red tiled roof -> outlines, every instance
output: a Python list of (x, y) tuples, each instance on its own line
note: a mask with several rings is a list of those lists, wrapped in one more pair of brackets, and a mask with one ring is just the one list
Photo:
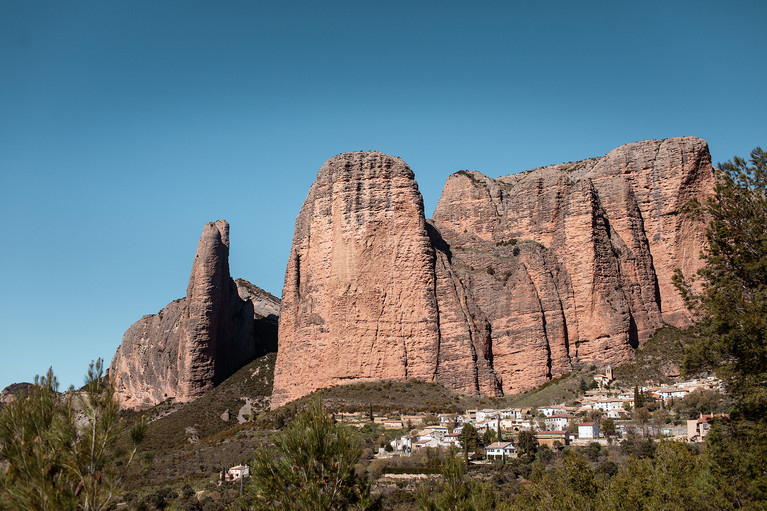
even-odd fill
[(720, 418), (728, 418), (729, 420), (730, 415), (728, 414), (710, 414), (706, 415), (702, 414), (701, 415), (697, 422), (700, 423), (708, 423), (711, 419)]

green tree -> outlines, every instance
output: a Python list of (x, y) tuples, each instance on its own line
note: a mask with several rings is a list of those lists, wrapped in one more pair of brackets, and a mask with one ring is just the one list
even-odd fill
[(642, 426), (642, 432), (644, 437), (647, 437), (648, 434), (647, 425), (651, 417), (651, 415), (647, 408), (641, 407), (643, 408), (635, 408), (635, 409), (631, 417)]
[(735, 508), (756, 509), (765, 509), (767, 501), (767, 430), (763, 422), (743, 420), (720, 420), (715, 422), (706, 438), (707, 459), (711, 482), (717, 487), (721, 500), (734, 504)]
[(354, 467), (361, 455), (360, 441), (350, 430), (334, 423), (324, 412), (319, 400), (313, 400), (287, 427), (274, 438), (275, 448), (258, 450), (252, 465), (252, 485), (249, 489), (249, 496), (252, 504), (256, 509), (323, 510), (339, 510), (352, 509), (357, 503), (369, 502), (369, 486), (356, 476)]
[(702, 289), (698, 294), (684, 279), (680, 271), (675, 272), (674, 281), (687, 303), (699, 316), (699, 336), (686, 353), (684, 370), (714, 370), (724, 383), (726, 391), (732, 399), (734, 413), (732, 421), (722, 420), (715, 422), (706, 439), (709, 471), (725, 502), (736, 508), (763, 508), (767, 498), (767, 233), (767, 155), (760, 147), (752, 150), (749, 162), (739, 157), (718, 166), (714, 194), (704, 204), (692, 203), (687, 211), (695, 218), (709, 221), (706, 232), (707, 246), (702, 255), (706, 265), (699, 273)]
[(608, 418), (603, 421), (601, 425), (602, 433), (606, 436), (615, 434), (616, 430), (615, 424), (613, 418)]
[(479, 437), (475, 427), (470, 423), (465, 423), (459, 437), (459, 441), (464, 454), (465, 460), (468, 460), (468, 456), (469, 452), (476, 452), (479, 442)]
[(534, 456), (538, 449), (538, 442), (536, 434), (532, 431), (525, 430), (520, 432), (517, 439), (517, 448), (525, 455), (530, 457)]
[(585, 510), (594, 509), (594, 504), (599, 488), (596, 481), (594, 472), (587, 460), (577, 451), (570, 449), (565, 451), (561, 461), (553, 470), (546, 471), (541, 463), (536, 462), (530, 477), (530, 481), (512, 501), (512, 509), (529, 510), (551, 509), (556, 510)]
[(488, 485), (467, 479), (465, 475), (465, 465), (451, 450), (447, 453), (440, 470), (443, 480), (437, 492), (432, 492), (425, 486), (420, 487), (416, 497), (419, 509), (423, 511), (489, 511), (496, 508), (496, 496)]
[(489, 427), (487, 427), (483, 433), (482, 438), (482, 445), (485, 446), (489, 445), (495, 441), (496, 435), (494, 431)]
[(635, 386), (634, 389), (634, 409), (640, 408), (644, 407), (644, 397), (643, 392), (637, 387), (639, 386)]
[(683, 510), (724, 509), (732, 507), (721, 499), (709, 483), (704, 458), (696, 454), (686, 445), (680, 442), (664, 441), (658, 444), (655, 458), (638, 459), (632, 456), (610, 481), (606, 491), (602, 491), (598, 500), (598, 508), (603, 509), (636, 510), (653, 509)]
[(716, 175), (717, 181), (713, 195), (704, 204), (692, 203), (688, 211), (696, 218), (710, 219), (706, 232), (707, 246), (702, 255), (707, 265), (698, 273), (702, 279), (702, 290), (699, 295), (694, 293), (679, 271), (675, 274), (675, 282), (689, 305), (700, 314), (700, 338), (688, 353), (685, 365), (686, 369), (714, 369), (734, 399), (740, 411), (751, 417), (767, 417), (767, 230), (767, 154), (759, 147), (751, 152), (750, 163), (739, 157), (720, 165)]
[(126, 451), (118, 447), (118, 441), (123, 434), (125, 426), (119, 417), (119, 409), (113, 386), (103, 378), (103, 363), (100, 359), (91, 363), (83, 388), (79, 392), (71, 388), (63, 396), (57, 393), (58, 383), (51, 369), (44, 378), (36, 377), (34, 385), (26, 396), (16, 399), (5, 408), (0, 416), (0, 457), (7, 461), (8, 467), (0, 479), (0, 503), (12, 509), (68, 510), (73, 509), (92, 511), (107, 509), (113, 506), (120, 491), (125, 472), (133, 460), (138, 445), (143, 438), (146, 425), (142, 420), (130, 430), (131, 449)]
[(8, 461), (8, 471), (0, 472), (1, 494), (0, 508), (53, 510), (74, 508), (74, 491), (73, 482), (62, 469), (61, 454), (54, 446), (54, 437), (50, 433), (61, 411), (58, 393), (58, 382), (50, 369), (45, 377), (35, 377), (34, 385), (24, 397), (19, 396), (5, 407), (0, 418), (0, 457)]

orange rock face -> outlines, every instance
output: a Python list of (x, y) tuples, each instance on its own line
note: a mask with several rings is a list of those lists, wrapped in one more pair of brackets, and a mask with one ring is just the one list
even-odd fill
[(616, 364), (629, 358), (635, 349), (665, 322), (677, 326), (689, 326), (690, 317), (670, 278), (677, 267), (690, 277), (703, 265), (699, 255), (704, 242), (704, 228), (680, 213), (690, 198), (704, 199), (713, 189), (713, 171), (707, 146), (703, 140), (687, 137), (623, 145), (601, 158), (546, 167), (493, 180), (477, 172), (459, 172), (449, 177), (434, 215), (434, 223), (456, 255), (454, 267), (486, 313), (492, 329), (493, 366), (501, 380), (504, 393), (530, 388), (569, 370), (573, 362)]
[(628, 144), (603, 157), (553, 166), (495, 179), (464, 170), (449, 177), (431, 223), (424, 220), (422, 201), (412, 172), (402, 160), (374, 152), (344, 154), (331, 159), (321, 168), (299, 215), (285, 281), (272, 406), (277, 406), (325, 386), (354, 381), (414, 378), (437, 382), (472, 394), (497, 395), (527, 389), (570, 370), (575, 362), (616, 364), (624, 360), (664, 322), (680, 326), (689, 324), (690, 319), (670, 279), (676, 267), (689, 277), (701, 266), (699, 255), (704, 239), (703, 227), (679, 214), (690, 197), (703, 198), (713, 190), (713, 174), (707, 147), (703, 140), (690, 137)]
[(279, 310), (279, 301), (244, 280), (233, 281), (229, 272), (229, 225), (223, 219), (205, 226), (197, 248), (186, 297), (171, 303), (156, 315), (146, 315), (127, 330), (110, 366), (109, 374), (116, 387), (116, 392), (122, 406), (128, 408), (147, 408), (172, 397), (181, 402), (193, 400), (231, 375), (270, 344), (268, 337), (276, 334), (273, 324), (276, 319), (274, 312)]
[(278, 406), (316, 389), (350, 381), (423, 379), (439, 381), (440, 335), (435, 287), (435, 252), (426, 228), (422, 199), (410, 168), (401, 160), (377, 152), (346, 153), (331, 159), (321, 168), (298, 217), (283, 290), (282, 307), (287, 312), (280, 315), (278, 353), (274, 379), (273, 406)]

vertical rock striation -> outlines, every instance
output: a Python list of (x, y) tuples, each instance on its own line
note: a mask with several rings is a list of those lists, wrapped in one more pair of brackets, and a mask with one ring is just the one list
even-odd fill
[[(179, 401), (193, 400), (226, 378), (265, 350), (265, 345), (275, 344), (267, 338), (270, 331), (264, 323), (274, 322), (274, 311), (279, 309), (278, 300), (245, 281), (235, 282), (230, 276), (228, 259), (229, 251), (229, 224), (222, 219), (205, 225), (197, 249), (185, 298), (172, 302), (156, 315), (145, 316), (127, 330), (110, 366), (110, 376), (114, 381), (122, 406), (132, 408), (149, 407), (171, 397)], [(262, 333), (261, 340), (254, 334), (257, 330)], [(270, 335), (277, 335), (273, 326)]]
[[(273, 396), (274, 407), (319, 388), (350, 381), (418, 379), (444, 381), (457, 377), (453, 372), (442, 373), (439, 369), (442, 354), (435, 280), (435, 252), (426, 227), (422, 201), (412, 170), (401, 160), (375, 151), (341, 154), (323, 164), (298, 216), (283, 291), (283, 311), (279, 326), (280, 337)], [(472, 342), (464, 342), (462, 349), (473, 350)], [(476, 387), (478, 378), (470, 377)]]
[(691, 137), (633, 143), (618, 148), (603, 157), (546, 167), (495, 179), (464, 170), (448, 178), (431, 224), (424, 220), (422, 201), (412, 172), (402, 160), (375, 152), (345, 153), (329, 160), (320, 170), (299, 215), (285, 281), (273, 399), (275, 407), (318, 388), (351, 381), (415, 378), (434, 381), (473, 394), (496, 395), (529, 388), (570, 370), (575, 362), (615, 364), (627, 359), (663, 322), (685, 327), (691, 320), (670, 279), (676, 267), (691, 276), (702, 264), (698, 256), (704, 241), (704, 229), (679, 213), (689, 198), (703, 198), (713, 190), (713, 171), (705, 141)]
[[(706, 142), (698, 138), (685, 137), (634, 143), (622, 146), (602, 157), (541, 168), (493, 180), (477, 172), (460, 171), (449, 178), (434, 214), (434, 224), (457, 255), (455, 266), (475, 297), (481, 301), (493, 329), (494, 369), (502, 379), (504, 392), (532, 387), (569, 370), (573, 361), (620, 364), (664, 322), (678, 326), (690, 325), (690, 317), (670, 278), (677, 267), (690, 277), (703, 265), (698, 256), (704, 243), (704, 227), (679, 213), (690, 198), (704, 199), (713, 189), (713, 171)], [(494, 291), (488, 281), (500, 279), (515, 304), (501, 307), (497, 305), (506, 294), (501, 290)], [(541, 365), (542, 345), (548, 346), (549, 374), (532, 369)], [(504, 335), (506, 323), (517, 327), (513, 335)], [(537, 322), (529, 315), (541, 308), (542, 314)], [(537, 265), (529, 258), (533, 252), (539, 254)], [(512, 360), (502, 355), (508, 352), (516, 354)]]

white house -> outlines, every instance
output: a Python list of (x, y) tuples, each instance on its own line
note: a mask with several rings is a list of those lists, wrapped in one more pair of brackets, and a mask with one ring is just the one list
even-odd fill
[(441, 442), (435, 438), (428, 436), (419, 437), (418, 441), (412, 444), (412, 450), (417, 450), (422, 448), (429, 447), (435, 448), (440, 447)]
[(439, 415), (438, 413), (437, 418), (440, 424), (440, 425), (447, 426), (454, 424), (457, 424), (460, 416), (455, 413), (448, 414), (444, 413)]
[(430, 426), (423, 429), (419, 432), (419, 441), (423, 437), (427, 435), (440, 441), (449, 433), (448, 427), (438, 426)]
[(544, 419), (546, 430), (551, 431), (559, 431), (567, 429), (571, 420), (575, 418), (575, 416), (570, 414), (555, 414), (550, 416), (549, 416)]
[(516, 454), (516, 450), (514, 446), (511, 442), (496, 442), (491, 444), (486, 447), (486, 453), (487, 459), (503, 460), (510, 457), (514, 456)]
[(541, 413), (547, 417), (557, 414), (562, 414), (566, 413), (565, 407), (557, 406), (548, 406), (546, 407), (540, 407), (537, 409), (538, 413)]
[(599, 438), (599, 425), (595, 422), (583, 422), (578, 425), (578, 433), (579, 439), (594, 439)]
[(661, 400), (665, 402), (671, 399), (675, 399), (684, 398), (689, 392), (689, 390), (685, 388), (666, 387), (657, 391), (656, 393)]
[(490, 420), (495, 419), (499, 417), (499, 411), (495, 409), (485, 409), (481, 410), (476, 410), (476, 422), (486, 422)]
[(598, 409), (604, 412), (608, 412), (612, 410), (624, 411), (623, 405), (625, 401), (618, 399), (601, 399), (595, 403), (593, 407), (595, 410)]
[(238, 465), (240, 466), (235, 466), (228, 469), (225, 478), (226, 481), (236, 481), (242, 479), (240, 478), (249, 477), (249, 467), (245, 465)]
[(484, 433), (485, 430), (489, 429), (493, 431), (497, 432), (500, 425), (500, 419), (496, 418), (494, 419), (489, 419), (485, 421), (479, 422), (479, 421), (475, 423), (475, 427), (479, 433)]
[(442, 439), (442, 445), (451, 446), (458, 448), (460, 448), (460, 443), (459, 441), (460, 433), (454, 433), (448, 434)]
[(395, 439), (390, 442), (395, 451), (411, 452), (412, 447), (412, 442), (413, 440), (411, 436), (406, 435), (399, 438)]
[(522, 418), (522, 414), (521, 409), (517, 408), (515, 409), (509, 409), (499, 410), (499, 415), (501, 419), (518, 419)]

